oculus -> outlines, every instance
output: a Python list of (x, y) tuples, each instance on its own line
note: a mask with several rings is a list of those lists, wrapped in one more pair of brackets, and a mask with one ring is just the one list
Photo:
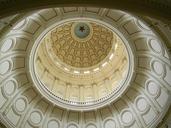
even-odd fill
[(74, 30), (75, 37), (76, 35), (77, 37), (82, 39), (87, 37), (90, 33), (90, 28), (88, 24), (84, 23), (78, 23), (73, 27), (75, 27)]

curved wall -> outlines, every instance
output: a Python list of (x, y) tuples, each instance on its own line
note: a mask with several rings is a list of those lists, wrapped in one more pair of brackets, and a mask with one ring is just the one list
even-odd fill
[[(97, 8), (76, 8), (60, 8), (43, 10), (28, 17), (21, 22), (16, 26), (1, 40), (0, 47), (1, 52), (0, 61), (0, 84), (1, 88), (0, 99), (0, 113), (2, 121), (8, 127), (24, 127), (29, 128), (33, 127), (58, 128), (99, 128), (132, 127), (139, 128), (137, 127), (151, 128), (156, 127), (159, 122), (160, 122), (170, 106), (170, 99), (171, 83), (170, 79), (171, 75), (171, 65), (168, 52), (162, 38), (158, 36), (148, 27), (143, 22), (128, 14), (120, 11)], [(97, 16), (110, 23), (117, 26), (118, 30), (122, 33), (130, 45), (134, 54), (136, 67), (134, 73), (135, 74), (127, 91), (115, 102), (96, 110), (90, 111), (73, 111), (67, 110), (57, 107), (40, 95), (33, 85), (28, 68), (28, 55), (34, 42), (40, 31), (41, 31), (45, 28), (47, 23), (56, 20), (60, 20), (60, 15), (66, 14), (69, 17), (73, 15), (79, 11), (93, 17)]]

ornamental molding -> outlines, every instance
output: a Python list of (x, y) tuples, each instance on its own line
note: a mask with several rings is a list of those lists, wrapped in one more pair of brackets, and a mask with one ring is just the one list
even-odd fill
[[(163, 38), (156, 34), (157, 32), (148, 27), (148, 25), (131, 15), (121, 11), (104, 9), (102, 8), (98, 9), (94, 8), (82, 8), (83, 10), (73, 7), (74, 8), (59, 8), (42, 10), (24, 19), (5, 36), (1, 39), (0, 44), (0, 96), (1, 100), (0, 105), (0, 116), (3, 123), (7, 126), (13, 128), (24, 127), (42, 127), (51, 128), (55, 127), (62, 128), (98, 128), (102, 127), (106, 128), (121, 127), (135, 127), (155, 128), (164, 116), (169, 108), (171, 99), (170, 100), (171, 82), (170, 80), (171, 76), (171, 64), (168, 51), (164, 43)], [(34, 43), (33, 41), (39, 36), (39, 33), (48, 26), (44, 26), (47, 22), (60, 21), (60, 15), (67, 14), (66, 18), (76, 17), (77, 13), (83, 13), (91, 17), (97, 18), (102, 17), (101, 19), (117, 28), (123, 34), (125, 39), (129, 42), (131, 48), (130, 49), (134, 55), (135, 62), (134, 74), (131, 79), (132, 80), (127, 90), (119, 97), (117, 101), (113, 102), (108, 105), (96, 110), (88, 111), (73, 111), (64, 109), (53, 104), (43, 97), (35, 87), (30, 76), (28, 56)]]

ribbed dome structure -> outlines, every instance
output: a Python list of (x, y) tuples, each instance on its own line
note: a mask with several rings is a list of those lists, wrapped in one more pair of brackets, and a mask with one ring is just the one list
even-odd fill
[[(1, 36), (0, 45), (0, 116), (1, 122), (10, 128), (106, 128), (156, 128), (166, 114), (171, 104), (171, 67), (170, 56), (164, 42), (171, 40), (166, 40), (165, 31), (161, 34), (156, 31), (147, 23), (135, 16), (122, 11), (104, 8), (82, 7), (62, 7), (60, 8), (51, 8), (37, 11), (25, 16), (19, 20), (12, 26), (10, 31)], [(167, 34), (171, 31), (167, 29)]]
[[(115, 32), (115, 31), (101, 23), (96, 22), (91, 19), (82, 19), (73, 21), (73, 19), (68, 19), (67, 23), (63, 22), (56, 26), (45, 34), (38, 44), (38, 48), (32, 51), (34, 60), (32, 62), (36, 63), (31, 66), (36, 73), (35, 75), (33, 72), (33, 78), (37, 78), (37, 83), (39, 87), (44, 89), (46, 93), (50, 92), (50, 95), (55, 97), (57, 105), (64, 106), (62, 103), (62, 105), (58, 104), (58, 100), (67, 104), (80, 106), (80, 110), (86, 109), (91, 110), (90, 106), (95, 105), (94, 109), (97, 109), (98, 104), (105, 101), (110, 97), (113, 97), (111, 101), (105, 103), (109, 103), (115, 100), (114, 95), (118, 94), (119, 90), (122, 90), (122, 88), (126, 88), (125, 82), (128, 76), (128, 68), (131, 66), (128, 66), (128, 54), (125, 45), (122, 40)], [(79, 39), (75, 32), (78, 26), (82, 27), (86, 27), (86, 24), (89, 29), (89, 33), (91, 36)], [(75, 106), (76, 108), (73, 107), (72, 109), (76, 110), (79, 109)], [(100, 107), (106, 105), (104, 103), (99, 106)], [(69, 105), (69, 110), (71, 107)]]
[[(99, 63), (100, 62), (107, 56), (111, 49), (114, 41), (112, 32), (110, 31), (106, 28), (94, 23), (89, 23), (89, 29), (91, 28), (91, 30), (89, 30), (88, 29), (89, 33), (85, 38), (81, 37), (81, 39), (78, 34), (83, 32), (86, 31), (86, 26), (81, 26), (74, 25), (74, 21), (61, 26), (52, 31), (49, 36), (51, 44), (49, 44), (51, 48), (52, 54), (52, 56), (56, 56), (63, 62), (71, 66), (80, 68), (84, 68), (93, 66)], [(76, 27), (80, 27), (79, 29)], [(86, 24), (85, 22), (83, 25)], [(76, 24), (80, 25), (77, 23), (76, 23)]]

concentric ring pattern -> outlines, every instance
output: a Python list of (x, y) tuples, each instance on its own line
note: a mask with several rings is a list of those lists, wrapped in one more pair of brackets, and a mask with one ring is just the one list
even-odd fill
[[(128, 43), (124, 43), (117, 33), (113, 30), (104, 25), (104, 23), (90, 19), (81, 18), (79, 20), (87, 24), (92, 27), (91, 31), (92, 35), (89, 40), (83, 41), (80, 42), (72, 38), (72, 31), (73, 25), (79, 23), (77, 19), (67, 19), (67, 24), (65, 20), (56, 26), (45, 34), (43, 34), (41, 40), (35, 41), (32, 49), (30, 55), (30, 64), (31, 76), (39, 90), (44, 96), (53, 101), (53, 103), (65, 108), (75, 110), (89, 110), (96, 109), (112, 102), (118, 98), (127, 87), (129, 83), (132, 73), (131, 68), (132, 70), (134, 65), (130, 59), (132, 56), (130, 51), (128, 52), (129, 47)], [(85, 69), (84, 64), (88, 65)], [(78, 63), (81, 67), (78, 68)], [(93, 66), (90, 64), (94, 64)]]
[[(156, 127), (159, 122), (160, 122), (167, 111), (171, 101), (170, 98), (171, 84), (171, 65), (168, 52), (164, 44), (163, 39), (156, 34), (148, 26), (138, 19), (131, 15), (121, 11), (99, 8), (67, 7), (65, 8), (58, 8), (42, 10), (33, 14), (19, 22), (0, 42), (0, 100), (0, 114), (2, 122), (8, 127), (19, 128), (33, 128), (37, 127), (54, 128), (122, 128), (126, 127), (133, 128), (151, 128)], [(123, 36), (129, 44), (131, 52), (133, 53), (133, 58), (130, 58), (131, 62), (134, 63), (134, 70), (130, 70), (133, 74), (130, 79), (130, 81), (126, 91), (122, 92), (116, 101), (95, 110), (88, 111), (77, 111), (67, 110), (56, 105), (42, 96), (37, 89), (33, 79), (31, 76), (31, 71), (29, 65), (30, 53), (37, 38), (50, 23), (55, 22), (59, 22), (63, 19), (81, 17), (99, 19), (115, 27)]]

